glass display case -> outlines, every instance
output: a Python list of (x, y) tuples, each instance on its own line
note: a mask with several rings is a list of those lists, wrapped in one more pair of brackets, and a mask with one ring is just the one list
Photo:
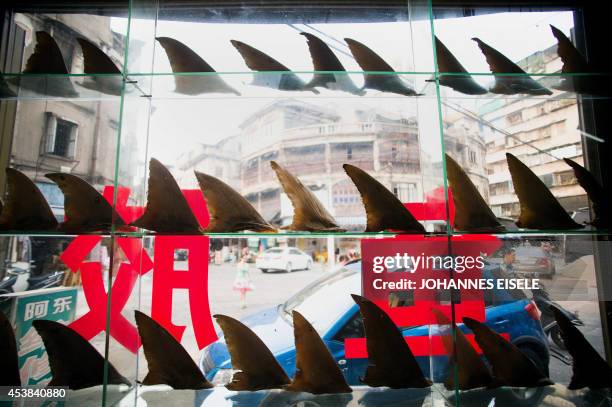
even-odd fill
[[(612, 402), (606, 390), (570, 389), (577, 355), (565, 341), (577, 329), (604, 360), (611, 357), (608, 315), (612, 283), (605, 273), (610, 264), (610, 200), (605, 196), (608, 143), (605, 110), (610, 104), (609, 68), (599, 66), (592, 5), (496, 2), (490, 6), (419, 0), (407, 2), (208, 2), (161, 0), (101, 2), (9, 2), (2, 10), (0, 57), (0, 262), (0, 305), (15, 333), (20, 383), (8, 382), (0, 386), (64, 388), (68, 402), (97, 405), (138, 405), (184, 403), (199, 405), (473, 405), (557, 405), (564, 400), (581, 405)], [(234, 356), (220, 314), (241, 320), (266, 345), (290, 380), (307, 369), (294, 311), (304, 316), (327, 349), (352, 393), (271, 389), (231, 390)], [(378, 359), (388, 374), (415, 361), (430, 386), (396, 385), (373, 380), (369, 372), (375, 350), (364, 305), (354, 293), (379, 306), (406, 342), (413, 359), (402, 360), (404, 350), (388, 349), (398, 363)], [(178, 385), (170, 355), (154, 356), (156, 345), (180, 359), (163, 335), (176, 339), (212, 388)], [(56, 340), (38, 320), (55, 320), (92, 345), (100, 360), (85, 351), (79, 359), (79, 338)], [(507, 360), (496, 360), (480, 336), (497, 335), (509, 344)], [(152, 318), (164, 332), (145, 338), (146, 322), (136, 311)], [(401, 266), (376, 263), (403, 253), (412, 257)], [(454, 286), (447, 281), (480, 282), (485, 286)], [(506, 368), (517, 372), (513, 379), (503, 375)], [(571, 326), (559, 322), (559, 311)]]

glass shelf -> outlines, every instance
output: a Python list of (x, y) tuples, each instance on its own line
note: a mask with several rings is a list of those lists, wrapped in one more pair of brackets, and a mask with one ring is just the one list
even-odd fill
[(581, 229), (563, 230), (550, 230), (514, 229), (508, 229), (502, 233), (498, 232), (476, 232), (468, 233), (454, 230), (448, 233), (454, 236), (486, 235), (505, 236), (519, 236), (524, 235), (535, 236), (540, 235), (544, 236), (548, 235), (553, 236), (584, 236), (603, 237), (612, 235), (612, 230), (608, 229), (598, 230)]
[[(78, 236), (101, 237), (96, 245), (86, 260), (99, 266), (95, 275), (99, 294), (128, 281), (131, 292), (107, 297), (108, 302), (122, 300), (121, 315), (133, 324), (134, 309), (154, 316), (153, 301), (166, 286), (154, 282), (164, 270), (183, 272), (193, 266), (206, 274), (210, 314), (223, 313), (241, 319), (261, 310), (277, 309), (292, 294), (335, 272), (349, 259), (368, 258), (361, 241), (395, 238), (406, 252), (413, 250), (413, 241), (430, 239), (458, 257), (465, 241), (494, 241), (503, 249), (481, 254), (494, 265), (501, 265), (508, 248), (516, 248), (517, 275), (542, 279), (555, 299), (572, 311), (580, 309), (590, 341), (603, 352), (600, 304), (612, 291), (602, 286), (600, 256), (608, 251), (611, 229), (535, 230), (509, 227), (505, 232), (467, 233), (453, 229), (444, 156), (448, 153), (464, 169), (493, 212), (508, 224), (518, 217), (519, 207), (504, 153), (512, 153), (531, 168), (579, 224), (589, 221), (589, 200), (562, 158), (571, 158), (582, 164), (604, 137), (587, 133), (581, 108), (612, 97), (597, 86), (610, 80), (612, 72), (563, 73), (550, 23), (580, 45), (580, 10), (548, 9), (479, 8), (470, 6), (444, 7), (427, 0), (377, 4), (337, 1), (318, 3), (275, 2), (203, 4), (195, 0), (130, 0), (85, 11), (86, 3), (57, 9), (48, 1), (37, 11), (25, 2), (9, 11), (10, 44), (2, 49), (12, 55), (0, 74), (1, 164), (21, 171), (42, 191), (58, 221), (64, 218), (64, 197), (57, 185), (43, 176), (50, 172), (66, 172), (82, 177), (109, 201), (117, 201), (117, 211), (128, 224), (139, 216), (148, 200), (149, 162), (154, 157), (165, 165), (202, 223), (203, 203), (189, 200), (201, 193), (194, 170), (214, 176), (243, 196), (265, 220), (285, 226), (293, 221), (293, 208), (270, 164), (273, 160), (302, 181), (346, 232), (307, 232), (279, 229), (276, 233), (240, 232), (194, 234), (212, 239), (209, 247), (176, 248), (163, 254), (162, 235), (142, 229), (119, 228), (76, 235), (53, 231), (0, 231), (0, 254), (5, 255), (6, 268), (36, 273), (61, 270), (79, 299), (73, 320), (82, 317), (97, 305), (88, 303), (89, 288), (80, 278), (91, 272), (62, 263), (61, 255)], [(354, 386), (351, 396), (314, 396), (276, 391), (232, 392), (220, 386), (202, 392), (169, 390), (161, 386), (95, 389), (87, 402), (100, 405), (99, 394), (105, 391), (106, 404), (176, 403), (178, 399), (201, 405), (231, 405), (257, 400), (271, 403), (318, 403), (322, 405), (405, 403), (414, 398), (415, 406), (468, 403), (470, 392), (448, 391), (441, 384), (448, 365), (436, 326), (429, 321), (418, 334), (427, 346), (418, 363), (438, 382), (429, 390), (389, 390)], [(393, 232), (364, 232), (366, 216), (358, 190), (342, 168), (345, 163), (359, 166), (411, 208), (429, 233), (418, 235)], [(148, 366), (139, 342), (128, 347), (114, 336), (111, 317), (89, 341), (133, 384), (143, 380)], [(171, 312), (169, 323), (187, 327), (178, 339), (197, 363), (206, 358), (188, 302), (196, 297), (179, 285), (170, 288)], [(57, 41), (69, 74), (23, 74), (41, 29)], [(309, 258), (306, 267), (298, 273), (266, 273), (275, 270), (256, 267), (256, 257), (275, 247), (294, 248)], [(159, 36), (179, 40), (206, 61), (216, 72), (174, 72)], [(84, 74), (84, 55), (76, 39), (84, 37), (96, 43), (122, 72), (118, 74)], [(253, 71), (230, 41), (241, 40), (274, 58), (292, 71)], [(305, 35), (310, 33), (327, 43), (346, 71), (317, 71)], [(246, 249), (256, 293), (248, 293), (248, 309), (241, 308), (233, 283), (238, 261)], [(381, 57), (396, 72), (367, 70), (355, 59), (346, 37), (360, 41)], [(473, 37), (483, 40), (525, 71), (494, 74)], [(440, 72), (435, 49), (436, 38), (445, 44), (467, 71)], [(538, 326), (522, 311), (528, 300), (518, 306), (525, 320), (507, 327), (511, 339), (535, 336), (525, 326)], [(554, 382), (567, 384), (572, 370), (545, 358)], [(367, 360), (347, 357), (344, 361), (356, 384), (363, 375), (353, 367)], [(435, 299), (462, 315), (461, 305), (440, 295)], [(594, 94), (572, 92), (571, 83), (599, 91)], [(345, 299), (347, 307), (355, 307), (347, 292), (340, 291), (329, 297)], [(475, 95), (460, 92), (464, 84), (477, 85)], [(315, 78), (322, 78), (329, 88), (307, 86)], [(279, 339), (276, 327), (264, 340), (269, 344)], [(504, 94), (490, 92), (495, 83), (507, 86)], [(293, 338), (289, 330), (282, 339), (291, 348)], [(483, 316), (494, 307), (481, 300)], [(296, 270), (296, 264), (286, 263), (286, 271)], [(0, 171), (0, 185), (5, 186), (4, 171)]]
[(104, 232), (72, 233), (25, 231), (0, 231), (0, 237), (25, 236), (76, 238), (78, 236), (96, 236), (109, 237), (113, 236), (138, 238), (173, 235), (207, 236), (211, 238), (246, 238), (250, 237), (269, 238), (283, 237), (290, 238), (332, 238), (336, 239), (349, 238), (383, 238), (407, 236), (423, 236), (424, 238), (440, 236), (476, 236), (480, 235), (507, 236), (581, 236), (586, 237), (591, 236), (599, 238), (608, 236), (612, 236), (612, 230), (590, 230), (586, 229), (566, 230), (543, 230), (518, 229), (501, 232), (476, 232), (468, 233), (454, 230), (447, 233), (443, 231), (429, 232), (424, 235), (387, 231), (377, 232), (360, 232), (356, 231), (342, 232), (308, 232), (296, 231), (260, 232), (243, 231), (239, 232), (220, 232), (210, 233), (206, 232), (189, 234), (181, 233), (169, 233), (159, 234), (148, 231), (140, 231), (128, 232), (124, 231)]
[[(612, 98), (612, 92), (608, 95), (605, 90), (595, 94), (574, 92), (570, 84), (560, 88), (561, 83), (572, 81), (587, 81), (592, 88), (596, 83), (609, 81), (612, 74), (594, 73), (569, 74), (565, 73), (537, 74), (494, 74), (482, 72), (464, 73), (355, 71), (294, 71), (260, 72), (237, 71), (229, 72), (151, 73), (132, 73), (125, 77), (121, 74), (3, 74), (0, 79), (0, 100), (70, 100), (99, 101), (119, 99), (123, 90), (126, 97), (150, 97), (158, 99), (277, 98), (358, 98), (362, 97), (391, 98), (415, 97), (437, 99), (436, 76), (440, 82), (439, 97), (443, 100), (507, 101), (529, 99), (563, 100), (570, 99), (595, 100)], [(488, 92), (476, 95), (463, 93), (445, 85), (457, 78), (476, 83), (484, 90), (490, 89), (498, 78), (508, 81), (532, 79), (548, 89), (551, 94), (531, 94), (518, 90), (513, 95)], [(332, 79), (329, 88), (307, 86), (315, 75), (327, 76)], [(385, 90), (364, 88), (364, 75), (375, 75)], [(301, 90), (286, 84), (289, 77), (300, 82)], [(396, 80), (400, 80), (401, 84), (383, 82)], [(472, 79), (465, 79), (468, 74)]]
[[(364, 89), (364, 73), (360, 71), (351, 72), (317, 71), (304, 71), (294, 72), (280, 71), (278, 72), (226, 72), (204, 73), (169, 73), (139, 74), (129, 75), (136, 80), (141, 88), (150, 90), (150, 96), (156, 99), (220, 99), (253, 98), (306, 98), (310, 99), (339, 98), (403, 98), (416, 96), (420, 97), (427, 96), (431, 98), (435, 97), (435, 87), (427, 86), (433, 73), (414, 72), (403, 74), (384, 72), (376, 72), (377, 80), (386, 91), (369, 88)], [(329, 88), (308, 86), (315, 75), (327, 76), (330, 83)]]
[(129, 79), (125, 80), (122, 74), (6, 74), (0, 75), (0, 99), (22, 101), (30, 100), (73, 101), (116, 101), (120, 99), (122, 92), (128, 95), (133, 93), (142, 94), (137, 87), (137, 83)]

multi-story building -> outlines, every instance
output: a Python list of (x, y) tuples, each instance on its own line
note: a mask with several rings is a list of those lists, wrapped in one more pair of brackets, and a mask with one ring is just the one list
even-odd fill
[(183, 188), (199, 188), (193, 173), (194, 170), (208, 174), (220, 179), (232, 187), (237, 190), (241, 190), (240, 169), (240, 159), (241, 149), (240, 136), (231, 136), (221, 140), (214, 144), (206, 144), (202, 143), (195, 146), (179, 156), (177, 160), (178, 165), (174, 173), (179, 184)]
[(244, 120), (240, 127), (242, 131), (240, 138), (242, 147), (240, 168), (241, 192), (266, 219), (273, 219), (282, 225), (290, 224), (293, 213), (291, 204), (284, 194), (270, 166), (270, 161), (275, 160), (301, 179), (317, 196), (341, 225), (349, 229), (356, 229), (365, 224), (365, 214), (358, 191), (342, 169), (342, 164), (349, 163), (357, 166), (368, 172), (394, 192), (405, 202), (421, 200), (423, 195), (417, 124), (414, 119), (386, 116), (384, 112), (367, 109), (343, 111), (294, 100), (286, 100), (272, 103)]
[[(178, 176), (180, 184), (186, 186), (193, 180), (193, 169), (219, 177), (243, 194), (265, 218), (281, 225), (290, 224), (293, 214), (293, 209), (270, 166), (270, 161), (275, 160), (301, 179), (319, 199), (342, 226), (351, 230), (361, 230), (366, 222), (364, 209), (357, 189), (342, 169), (342, 164), (349, 163), (360, 167), (385, 185), (403, 202), (420, 202), (429, 191), (423, 186), (430, 172), (440, 168), (421, 150), (416, 118), (409, 115), (399, 116), (375, 108), (324, 106), (293, 100), (276, 101), (253, 113), (241, 123), (239, 135), (229, 137), (213, 145), (202, 144), (181, 156), (178, 161)], [(471, 173), (481, 178), (479, 185), (486, 197), (488, 189), (484, 163), (484, 141), (476, 130), (462, 121), (460, 116), (452, 123), (448, 123), (445, 130), (447, 147), (462, 165), (469, 167)]]
[[(104, 186), (114, 185), (116, 146), (118, 141), (120, 105), (119, 98), (95, 93), (82, 87), (89, 78), (74, 78), (70, 79), (76, 91), (95, 96), (69, 99), (55, 98), (44, 99), (23, 85), (18, 91), (22, 100), (0, 100), (0, 165), (4, 168), (8, 166), (18, 169), (35, 182), (49, 203), (55, 215), (62, 221), (64, 214), (64, 197), (58, 186), (43, 175), (52, 172), (67, 172), (81, 177), (101, 192)], [(83, 55), (76, 39), (82, 36), (97, 45), (120, 67), (123, 62), (125, 36), (112, 30), (110, 17), (80, 14), (28, 14), (14, 13), (5, 28), (11, 31), (0, 45), (0, 71), (5, 72), (20, 72), (36, 46), (36, 31), (44, 31), (50, 34), (58, 44), (68, 71), (72, 73), (83, 73)], [(46, 272), (46, 266), (66, 239), (32, 236), (28, 238), (9, 237), (0, 239), (0, 259), (34, 261), (33, 274)], [(131, 155), (133, 160), (138, 147), (136, 137), (125, 137), (127, 142), (122, 143), (122, 155), (128, 159)], [(5, 192), (5, 173), (0, 171), (0, 191)], [(131, 130), (124, 126), (124, 134)], [(49, 77), (48, 81), (61, 80)]]
[(445, 152), (451, 156), (466, 172), (481, 194), (487, 201), (489, 197), (489, 183), (486, 168), (485, 157), (486, 159), (486, 148), (485, 141), (480, 131), (478, 121), (471, 117), (466, 116), (451, 109), (446, 109), (444, 116)]
[[(582, 164), (582, 148), (577, 101), (572, 94), (561, 93), (555, 97), (540, 98), (528, 97), (497, 97), (481, 106), (479, 113), (485, 125), (480, 124), (486, 140), (486, 161), (490, 192), (489, 202), (496, 215), (515, 218), (519, 216), (520, 209), (507, 166), (505, 153), (510, 152), (530, 167), (551, 190), (566, 210), (571, 211), (588, 205), (584, 190), (578, 184), (570, 167), (565, 164), (562, 158), (570, 158)], [(529, 71), (555, 72), (561, 70), (561, 62), (556, 53), (556, 45), (526, 58), (518, 63)], [(552, 87), (554, 78), (548, 78), (542, 83)]]
[[(30, 100), (2, 102), (13, 107), (13, 127), (2, 134), (3, 158), (10, 166), (23, 172), (37, 184), (59, 217), (63, 215), (63, 196), (56, 184), (43, 176), (50, 172), (68, 172), (79, 176), (100, 190), (106, 185), (112, 185), (115, 173), (115, 157), (119, 123), (120, 103), (118, 99), (94, 100), (70, 99), (38, 100), (34, 98)], [(125, 37), (112, 31), (110, 18), (90, 15), (57, 15), (15, 14), (14, 26), (12, 65), (18, 70), (31, 54), (36, 46), (35, 32), (41, 30), (50, 33), (58, 44), (69, 72), (76, 73), (83, 71), (83, 56), (75, 38), (85, 37), (105, 51), (117, 65), (121, 66)], [(73, 80), (74, 86), (79, 89), (78, 80)]]

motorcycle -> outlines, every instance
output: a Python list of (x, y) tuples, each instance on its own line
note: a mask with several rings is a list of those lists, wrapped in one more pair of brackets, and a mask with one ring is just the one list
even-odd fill
[(41, 289), (60, 286), (63, 282), (65, 271), (56, 271), (38, 276), (31, 276), (30, 270), (34, 267), (32, 262), (27, 263), (23, 262), (12, 264), (7, 261), (5, 271), (6, 269), (5, 277), (0, 283), (0, 295), (3, 294)]
[(543, 289), (532, 290), (533, 295), (533, 299), (541, 313), (540, 321), (543, 329), (552, 346), (550, 348), (552, 355), (556, 357), (562, 361), (571, 363), (571, 360), (567, 354), (567, 349), (561, 335), (561, 331), (555, 319), (551, 306), (553, 306), (559, 310), (576, 326), (584, 326), (584, 322), (579, 317), (578, 313), (567, 310), (557, 303), (552, 301), (548, 292)]

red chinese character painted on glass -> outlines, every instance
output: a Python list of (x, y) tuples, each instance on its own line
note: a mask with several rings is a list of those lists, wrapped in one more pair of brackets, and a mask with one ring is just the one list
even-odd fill
[[(151, 316), (171, 333), (180, 342), (186, 327), (175, 325), (172, 321), (172, 298), (174, 289), (188, 289), (191, 318), (197, 343), (200, 349), (217, 339), (211, 318), (208, 297), (208, 257), (209, 239), (205, 236), (156, 236), (154, 255), (155, 261), (153, 279), (152, 309)], [(188, 250), (187, 270), (174, 270), (174, 254), (177, 249)]]
[[(90, 309), (86, 314), (70, 324), (71, 328), (78, 332), (88, 341), (106, 328), (108, 295), (100, 261), (85, 261), (86, 257), (97, 244), (101, 242), (101, 236), (83, 235), (76, 238), (60, 256), (61, 260), (75, 273), (80, 270), (84, 294), (88, 305)], [(121, 313), (127, 302), (138, 277), (152, 269), (153, 265), (151, 260), (142, 247), (140, 239), (126, 238), (117, 238), (117, 243), (128, 261), (121, 264), (118, 269), (111, 288), (110, 309), (110, 335), (131, 352), (136, 353), (140, 345), (140, 340), (137, 330)]]
[[(423, 262), (428, 259), (453, 257), (458, 256), (475, 258), (481, 255), (493, 254), (502, 244), (497, 237), (489, 235), (436, 236), (431, 237), (402, 235), (393, 238), (362, 240), (362, 277), (363, 295), (374, 302), (385, 311), (398, 326), (413, 326), (437, 324), (437, 320), (431, 310), (438, 309), (450, 319), (453, 311), (455, 319), (459, 321), (464, 317), (470, 317), (480, 321), (485, 319), (484, 292), (479, 289), (458, 289), (459, 296), (451, 304), (449, 291), (433, 289), (421, 286), (424, 280), (448, 281), (475, 280), (482, 278), (482, 270), (475, 264), (464, 267), (462, 273), (445, 271), (441, 265), (420, 263), (411, 267), (418, 267), (418, 271), (411, 273), (407, 270), (394, 272), (373, 273), (374, 257), (393, 257), (399, 254), (407, 253)], [(426, 203), (409, 203), (405, 205), (418, 220), (446, 220), (446, 202), (443, 189), (439, 188), (426, 196)], [(440, 337), (414, 336), (405, 338), (415, 356), (430, 356), (447, 354)], [(345, 357), (350, 358), (366, 358), (367, 354), (365, 338), (346, 338), (345, 343)], [(374, 284), (381, 287), (383, 282), (392, 283), (411, 281), (413, 288), (376, 288)], [(401, 306), (392, 306), (391, 296), (408, 293)], [(449, 215), (452, 224), (455, 209), (449, 189)], [(467, 337), (475, 345), (472, 334)], [(447, 292), (449, 298), (443, 298)]]
[[(185, 326), (177, 326), (172, 323), (172, 294), (174, 289), (188, 289), (192, 321), (198, 346), (202, 348), (217, 339), (212, 322), (208, 301), (208, 256), (209, 242), (206, 236), (158, 236), (155, 240), (155, 265), (142, 246), (141, 238), (117, 238), (115, 242), (128, 260), (118, 266), (110, 292), (110, 325), (109, 334), (128, 350), (136, 353), (141, 344), (136, 327), (123, 316), (122, 312), (131, 294), (138, 277), (144, 275), (150, 270), (154, 270), (152, 293), (152, 317), (163, 325), (180, 341), (185, 330)], [(59, 258), (75, 273), (80, 270), (85, 298), (90, 310), (87, 313), (69, 325), (88, 341), (106, 328), (108, 296), (107, 285), (102, 270), (102, 264), (98, 261), (86, 261), (87, 256), (102, 239), (99, 235), (82, 235), (74, 239)], [(116, 210), (126, 224), (143, 215), (144, 207), (128, 206), (130, 190), (119, 186), (116, 198)], [(209, 217), (203, 195), (200, 190), (184, 190), (183, 193), (200, 224), (204, 226), (208, 223)], [(178, 249), (188, 250), (188, 270), (174, 270), (174, 252)], [(113, 201), (114, 187), (105, 187), (103, 195), (109, 202)]]

